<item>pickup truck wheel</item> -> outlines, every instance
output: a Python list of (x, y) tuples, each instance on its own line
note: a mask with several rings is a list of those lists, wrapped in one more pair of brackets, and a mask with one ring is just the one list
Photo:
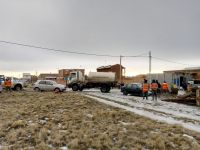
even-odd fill
[(37, 87), (33, 89), (35, 90), (34, 91), (38, 92), (42, 91)]
[(101, 92), (103, 93), (107, 93), (107, 88), (108, 87), (104, 86), (100, 88)]
[(79, 89), (78, 84), (77, 86), (76, 84), (72, 86), (72, 90), (74, 91), (78, 91)]
[(13, 88), (17, 91), (21, 91), (22, 90), (22, 86), (21, 85), (17, 85)]

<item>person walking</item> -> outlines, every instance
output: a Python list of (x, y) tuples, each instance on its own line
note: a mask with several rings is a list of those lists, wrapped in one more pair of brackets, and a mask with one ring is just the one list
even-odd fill
[(167, 82), (165, 80), (162, 85), (162, 90), (164, 94), (165, 92), (165, 94), (169, 92), (169, 87)]
[(143, 99), (147, 98), (145, 99), (148, 100), (148, 94), (149, 88), (149, 84), (148, 84), (146, 79), (144, 79), (144, 82), (142, 86), (143, 98)]
[(154, 79), (151, 84), (152, 94), (152, 100), (156, 100), (157, 102), (157, 95), (158, 85)]
[(10, 79), (6, 78), (5, 82), (4, 83), (4, 84), (6, 91), (11, 91), (11, 88), (12, 84)]

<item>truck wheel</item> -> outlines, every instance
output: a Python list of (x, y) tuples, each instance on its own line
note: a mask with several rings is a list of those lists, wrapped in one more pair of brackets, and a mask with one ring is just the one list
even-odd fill
[(74, 91), (78, 91), (79, 90), (79, 86), (75, 84), (75, 85), (72, 86), (72, 90)]
[(14, 88), (14, 90), (19, 91), (23, 90), (22, 89), (22, 86), (20, 85), (16, 85)]
[(79, 91), (83, 91), (84, 88), (83, 87), (79, 87)]
[(104, 86), (100, 88), (101, 92), (103, 93), (107, 93), (107, 88), (108, 87)]
[(107, 91), (105, 92), (109, 93), (111, 89), (111, 87), (107, 87)]

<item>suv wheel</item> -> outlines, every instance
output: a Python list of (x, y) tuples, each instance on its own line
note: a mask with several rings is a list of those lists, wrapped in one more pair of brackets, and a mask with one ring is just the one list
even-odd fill
[(54, 91), (55, 92), (57, 93), (61, 91), (60, 90), (59, 88), (55, 88)]
[(128, 94), (124, 89), (123, 94), (124, 95), (128, 95)]
[(38, 92), (42, 91), (37, 87), (33, 89), (35, 90), (34, 91)]

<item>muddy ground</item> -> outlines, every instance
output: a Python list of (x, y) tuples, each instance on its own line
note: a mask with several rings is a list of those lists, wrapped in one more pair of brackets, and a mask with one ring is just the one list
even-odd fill
[(78, 93), (69, 92), (60, 94), (56, 94), (49, 92), (36, 93), (36, 92), (10, 92), (0, 94), (0, 149), (48, 149), (60, 149), (89, 150), (100, 149), (104, 150), (109, 149), (120, 149), (124, 150), (128, 149), (138, 149), (145, 150), (149, 149), (170, 150), (177, 150), (181, 149), (186, 150), (200, 150), (200, 133), (188, 130), (176, 125), (170, 125), (152, 120), (129, 112), (121, 109), (105, 105), (88, 98)]

